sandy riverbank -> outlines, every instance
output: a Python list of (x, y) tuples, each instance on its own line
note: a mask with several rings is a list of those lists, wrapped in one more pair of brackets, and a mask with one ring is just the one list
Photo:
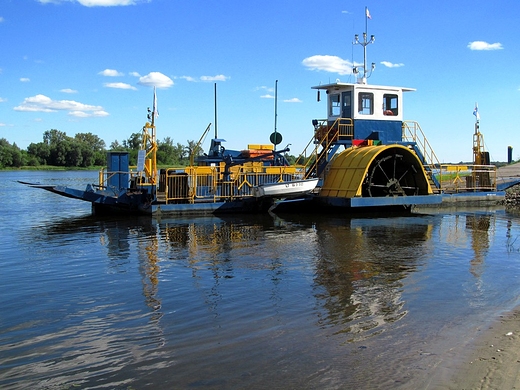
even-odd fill
[(427, 389), (451, 389), (456, 390), (491, 389), (495, 390), (520, 389), (520, 307), (501, 315), (499, 319), (487, 328), (479, 329), (474, 340), (470, 344), (465, 355), (460, 357), (460, 361), (456, 361), (449, 367), (444, 367), (442, 375), (438, 376), (427, 385)]
[[(444, 374), (437, 383), (432, 383), (428, 389), (451, 389), (456, 390), (491, 389), (495, 390), (520, 389), (520, 306), (511, 311), (504, 313), (489, 326), (478, 329), (474, 338), (467, 350), (467, 354), (458, 362), (445, 370)], [(520, 186), (517, 185), (508, 190), (506, 196), (506, 203), (517, 211), (520, 204)]]

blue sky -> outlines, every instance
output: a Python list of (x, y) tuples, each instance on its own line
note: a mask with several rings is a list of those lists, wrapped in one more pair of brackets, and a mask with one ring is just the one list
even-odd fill
[(493, 161), (507, 161), (507, 146), (513, 146), (513, 159), (520, 158), (520, 145), (516, 115), (520, 101), (520, 74), (518, 70), (520, 55), (520, 2), (472, 0), (420, 2), (414, 0), (368, 1), (364, 4), (345, 0), (270, 0), (245, 2), (236, 0), (0, 0), (0, 137), (25, 149), (31, 142), (40, 142), (46, 130), (57, 129), (72, 137), (77, 133), (93, 132), (109, 144), (115, 140), (122, 141), (141, 129), (146, 120), (146, 110), (153, 102), (153, 86), (157, 87), (158, 112), (157, 137), (161, 140), (167, 137), (183, 144), (199, 139), (207, 125), (214, 122), (214, 82), (217, 86), (218, 136), (227, 140), (227, 149), (244, 149), (248, 144), (269, 143), (269, 136), (274, 130), (274, 86), (278, 79), (277, 131), (283, 135), (282, 147), (290, 143), (291, 154), (298, 155), (312, 136), (311, 120), (325, 118), (325, 101), (316, 102), (316, 92), (309, 87), (334, 81), (354, 82), (351, 72), (352, 62), (363, 62), (362, 47), (352, 45), (354, 34), (362, 34), (365, 28), (364, 6), (369, 8), (368, 34), (376, 35), (376, 42), (368, 47), (368, 61), (377, 64), (368, 84), (404, 86), (417, 89), (405, 94), (404, 117), (419, 123), (441, 162), (471, 161), (475, 117), (471, 114), (478, 101), (485, 144)]

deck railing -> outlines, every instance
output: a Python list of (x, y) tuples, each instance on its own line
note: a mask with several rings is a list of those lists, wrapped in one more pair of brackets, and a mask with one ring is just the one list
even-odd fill
[[(130, 187), (131, 183), (140, 183), (139, 185), (143, 187), (150, 187), (154, 184), (149, 183), (144, 180), (144, 176), (143, 172), (136, 172), (137, 166), (130, 166), (128, 171), (108, 171), (108, 168), (106, 167), (101, 168), (98, 173), (98, 185), (95, 185), (95, 187), (103, 190), (112, 191), (114, 196), (118, 196), (121, 190)], [(118, 176), (118, 175), (122, 175), (127, 178), (129, 182), (124, 186), (120, 187), (112, 186), (110, 185), (111, 179)]]
[(436, 167), (440, 165), (439, 160), (421, 128), (418, 122), (412, 121), (403, 121), (402, 126), (402, 139), (405, 141), (410, 141), (416, 143), (425, 160), (423, 164), (427, 166), (432, 170)]
[(241, 167), (228, 173), (224, 173), (216, 167), (188, 167), (183, 170), (175, 169), (169, 169), (160, 175), (160, 183), (157, 198), (166, 203), (186, 203), (227, 201), (244, 198), (254, 197), (253, 188), (264, 183), (288, 182), (303, 179), (303, 167), (290, 166), (288, 167), (265, 167), (265, 169), (245, 169)]
[(440, 185), (441, 190), (446, 193), (472, 192), (491, 191), (496, 191), (497, 187), (497, 170), (495, 165), (468, 165), (442, 164), (437, 172), (435, 172), (437, 178)]
[(338, 118), (330, 127), (327, 119), (314, 120), (315, 131), (313, 136), (299, 156), (296, 161), (305, 164), (306, 178), (310, 177), (314, 174), (316, 174), (317, 167), (324, 155), (328, 151), (332, 144), (345, 140), (353, 138), (353, 122), (351, 118)]

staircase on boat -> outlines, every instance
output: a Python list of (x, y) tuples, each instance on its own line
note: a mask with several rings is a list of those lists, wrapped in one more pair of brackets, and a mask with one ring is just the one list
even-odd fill
[[(339, 150), (341, 146), (347, 147), (352, 145), (353, 135), (353, 123), (351, 118), (338, 118), (330, 127), (327, 123), (327, 120), (313, 120), (314, 132), (313, 136), (300, 155), (297, 160), (297, 164), (303, 164), (305, 167), (305, 179), (313, 177), (322, 177), (325, 169), (334, 156)], [(312, 150), (307, 157), (307, 152), (312, 146)]]

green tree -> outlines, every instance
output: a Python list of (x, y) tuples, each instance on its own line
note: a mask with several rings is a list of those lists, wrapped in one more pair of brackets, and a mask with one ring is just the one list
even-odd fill
[(56, 129), (50, 129), (52, 130), (45, 131), (43, 135), (43, 142), (50, 146), (58, 144), (58, 143), (68, 139), (71, 138), (67, 136), (65, 132), (62, 132)]
[(12, 159), (11, 146), (8, 141), (4, 138), (3, 138), (1, 139), (0, 140), (0, 168), (12, 167), (13, 161)]
[(71, 167), (88, 166), (88, 164), (85, 164), (83, 158), (83, 151), (82, 144), (77, 142), (68, 142), (67, 148), (65, 154), (65, 166)]
[(173, 141), (170, 137), (166, 137), (162, 142), (158, 142), (157, 151), (157, 158), (158, 164), (163, 165), (176, 165), (180, 163), (181, 156), (179, 155), (178, 150), (174, 145)]
[[(55, 142), (50, 145), (50, 164), (58, 166), (67, 166), (71, 159), (68, 155), (70, 152), (71, 146), (71, 142), (66, 139), (60, 139), (59, 141)], [(74, 166), (73, 164), (69, 166)]]
[(293, 155), (287, 154), (285, 154), (285, 157), (290, 165), (292, 165), (296, 163), (297, 157)]
[(122, 145), (116, 140), (110, 144), (110, 150), (113, 151), (121, 151), (125, 150), (125, 146)]
[(75, 135), (74, 139), (79, 142), (91, 148), (92, 151), (101, 151), (105, 150), (106, 145), (104, 141), (98, 137), (98, 136), (91, 133), (79, 133)]
[(35, 165), (47, 165), (50, 158), (50, 146), (42, 141), (38, 143), (32, 143), (28, 146), (27, 150), (30, 161), (35, 161)]
[(142, 141), (142, 134), (140, 133), (132, 133), (130, 137), (126, 140), (123, 141), (123, 146), (128, 150), (137, 150), (141, 147)]
[(106, 151), (104, 150), (102, 151), (98, 151), (94, 153), (94, 158), (93, 165), (99, 166), (103, 166), (107, 164), (107, 160)]
[(22, 150), (20, 150), (16, 144), (17, 143), (13, 143), (11, 150), (12, 155), (13, 167), (18, 167), (18, 168), (26, 164), (27, 158), (26, 159), (26, 154), (24, 154)]
[(82, 158), (77, 160), (80, 161), (79, 166), (85, 167), (89, 167), (95, 165), (104, 165), (106, 160), (105, 155), (105, 142), (96, 135), (89, 133), (78, 133), (74, 138), (74, 144), (77, 144)]
[(16, 144), (11, 145), (4, 137), (0, 141), (0, 168), (13, 167), (21, 167), (25, 162), (24, 156), (21, 150), (17, 146)]

